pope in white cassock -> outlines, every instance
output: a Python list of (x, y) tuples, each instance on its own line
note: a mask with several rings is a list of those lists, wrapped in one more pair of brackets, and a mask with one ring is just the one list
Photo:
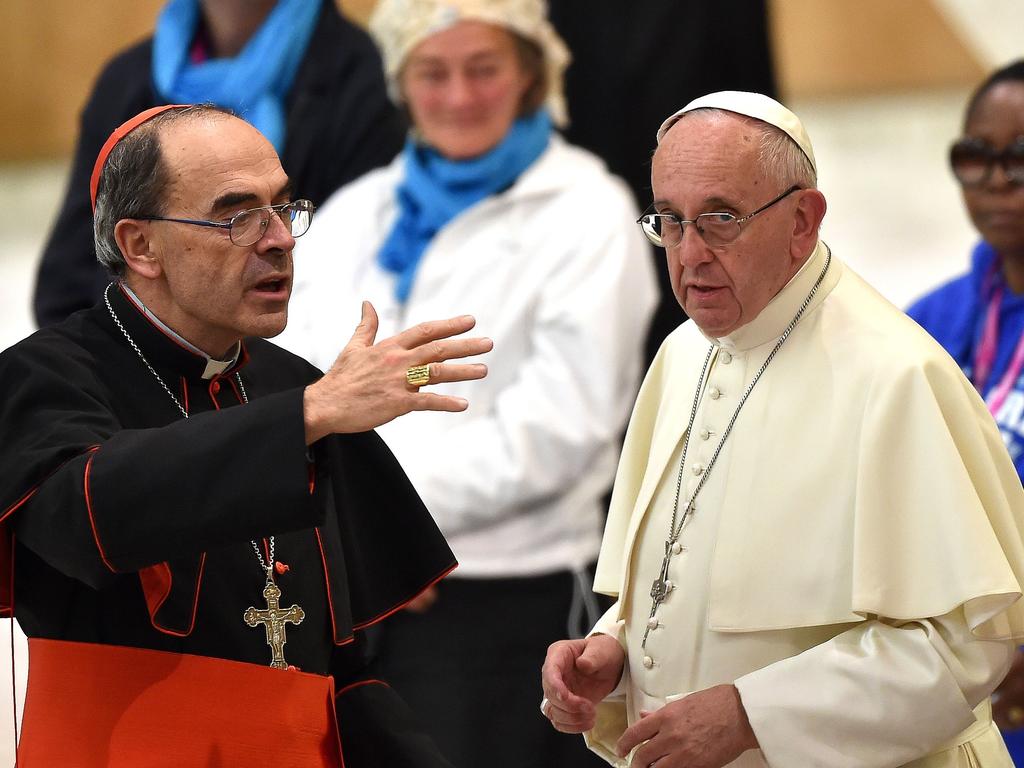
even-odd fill
[(561, 731), (583, 732), (591, 748), (613, 765), (639, 768), (911, 766), (1012, 766), (990, 714), (989, 696), (1006, 672), (1016, 640), (1024, 638), (1024, 491), (986, 407), (952, 360), (929, 336), (858, 277), (817, 236), (825, 210), (811, 144), (796, 115), (759, 94), (724, 92), (697, 99), (662, 125), (651, 172), (655, 202), (639, 222), (650, 239), (665, 247), (674, 292), (691, 319), (666, 339), (647, 376), (633, 413), (617, 477), (594, 589), (618, 599), (588, 638), (553, 644), (544, 665), (542, 710)]

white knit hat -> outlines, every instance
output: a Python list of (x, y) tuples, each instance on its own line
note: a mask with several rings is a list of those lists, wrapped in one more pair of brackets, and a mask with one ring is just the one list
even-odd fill
[(790, 136), (807, 157), (816, 173), (816, 163), (810, 139), (798, 117), (791, 111), (775, 100), (759, 93), (736, 91), (723, 91), (706, 95), (692, 101), (663, 122), (657, 133), (657, 140), (659, 144), (667, 132), (685, 113), (704, 108), (721, 109), (760, 120), (778, 128)]
[(401, 101), (398, 78), (407, 55), (423, 40), (464, 20), (476, 20), (506, 28), (537, 44), (542, 53), (547, 71), (547, 86), (546, 105), (554, 123), (559, 126), (567, 125), (568, 117), (564, 96), (563, 75), (571, 57), (565, 44), (548, 20), (546, 0), (380, 0), (369, 22), (369, 28), (382, 52), (389, 93), (396, 103)]

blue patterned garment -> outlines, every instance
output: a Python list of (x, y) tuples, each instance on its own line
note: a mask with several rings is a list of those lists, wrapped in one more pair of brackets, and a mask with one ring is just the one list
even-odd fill
[[(916, 302), (908, 310), (908, 314), (935, 338), (950, 354), (968, 377), (973, 380), (975, 355), (983, 334), (987, 307), (991, 292), (990, 278), (997, 255), (993, 248), (984, 241), (976, 246), (972, 255), (970, 272), (947, 283)], [(987, 399), (1006, 373), (1024, 330), (1024, 297), (1005, 288), (1000, 305), (998, 325), (998, 346), (992, 370), (982, 394)], [(994, 415), (999, 428), (1019, 475), (1024, 477), (1024, 376), (1019, 376), (1002, 405)], [(997, 270), (994, 279), (1002, 280)]]

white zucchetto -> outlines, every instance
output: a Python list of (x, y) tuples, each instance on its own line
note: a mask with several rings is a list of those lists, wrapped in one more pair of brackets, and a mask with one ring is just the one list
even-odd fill
[(738, 91), (721, 91), (697, 98), (675, 113), (663, 122), (657, 133), (657, 139), (659, 143), (670, 128), (686, 113), (703, 108), (720, 109), (756, 119), (777, 127), (788, 135), (800, 148), (809, 160), (816, 173), (817, 171), (815, 157), (810, 139), (798, 117), (790, 110), (772, 98), (758, 93)]

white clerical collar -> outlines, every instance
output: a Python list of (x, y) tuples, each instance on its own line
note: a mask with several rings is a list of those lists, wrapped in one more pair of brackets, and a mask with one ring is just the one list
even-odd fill
[[(749, 350), (778, 339), (797, 312), (821, 273), (829, 249), (820, 239), (815, 249), (798, 271), (754, 319), (724, 337), (716, 338), (704, 334), (709, 341), (731, 351)], [(824, 299), (835, 285), (842, 271), (842, 264), (833, 257), (828, 273), (805, 312), (805, 317)]]
[(233, 367), (237, 361), (242, 347), (237, 341), (233, 351), (228, 360), (218, 360), (196, 346), (176, 332), (159, 319), (141, 300), (126, 283), (122, 282), (121, 286), (127, 297), (146, 318), (177, 343), (194, 354), (206, 359), (206, 367), (202, 375), (202, 379), (210, 379)]

